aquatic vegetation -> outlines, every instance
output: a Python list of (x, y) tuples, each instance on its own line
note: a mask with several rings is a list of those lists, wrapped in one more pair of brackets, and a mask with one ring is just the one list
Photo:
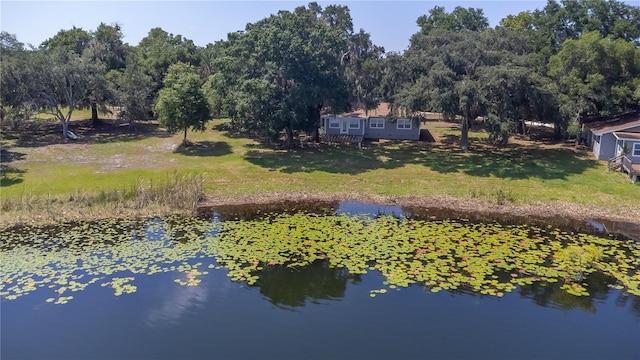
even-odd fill
[(187, 271), (192, 268), (191, 263), (204, 254), (200, 241), (206, 231), (215, 231), (216, 225), (202, 219), (169, 217), (161, 221), (156, 219), (140, 222), (120, 220), (116, 221), (107, 220), (93, 223), (81, 223), (54, 228), (46, 227), (36, 227), (1, 234), (0, 251), (0, 296), (8, 300), (13, 300), (39, 289), (50, 290), (55, 297), (46, 300), (58, 304), (64, 304), (74, 297), (64, 296), (69, 292), (84, 290), (87, 286), (100, 282), (103, 287), (111, 287), (117, 296), (136, 292), (135, 277), (141, 274), (151, 275), (173, 271)]
[(200, 271), (196, 268), (202, 263), (198, 263), (192, 268), (188, 270), (189, 266), (187, 265), (181, 265), (182, 269), (177, 269), (180, 271), (185, 271), (186, 276), (186, 280), (179, 279), (175, 279), (174, 282), (184, 286), (198, 286), (202, 280), (197, 277), (201, 275), (206, 275), (209, 273), (206, 271)]
[(551, 227), (505, 226), (498, 224), (476, 224), (455, 220), (432, 221), (386, 216), (370, 217), (295, 213), (265, 216), (251, 220), (216, 222), (201, 218), (179, 218), (151, 219), (143, 222), (112, 220), (90, 223), (80, 223), (57, 227), (34, 227), (0, 233), (0, 297), (13, 300), (40, 289), (51, 292), (45, 302), (63, 304), (73, 299), (69, 293), (83, 290), (95, 283), (112, 288), (116, 296), (131, 294), (139, 290), (135, 282), (137, 276), (171, 272), (178, 274), (174, 281), (182, 286), (198, 286), (208, 271), (223, 268), (231, 279), (259, 287), (260, 278), (278, 268), (301, 268), (319, 261), (354, 275), (377, 271), (385, 276), (384, 287), (370, 290), (371, 298), (413, 284), (428, 287), (429, 291), (463, 290), (501, 297), (521, 286), (561, 282), (563, 291), (573, 296), (589, 296), (588, 278), (596, 273), (603, 275), (609, 286), (640, 297), (640, 244), (632, 241), (565, 232)]
[[(539, 282), (544, 283), (565, 282), (563, 289), (575, 296), (588, 295), (588, 290), (582, 282), (591, 272), (599, 271), (612, 278), (615, 286), (621, 287), (631, 294), (640, 295), (640, 247), (631, 240), (619, 240), (583, 234), (572, 234), (552, 228), (545, 229), (525, 226), (504, 226), (497, 224), (474, 224), (462, 221), (427, 221), (380, 216), (375, 219), (343, 215), (325, 216), (299, 213), (245, 221), (226, 221), (222, 231), (214, 238), (209, 238), (209, 248), (214, 249), (218, 262), (228, 269), (230, 278), (252, 284), (256, 282), (262, 269), (271, 266), (301, 267), (322, 259), (328, 261), (332, 267), (345, 268), (352, 274), (363, 274), (371, 270), (380, 271), (385, 277), (388, 288), (405, 287), (415, 283), (427, 286), (433, 291), (463, 289), (500, 297), (520, 286)], [(372, 297), (381, 292), (372, 291)]]

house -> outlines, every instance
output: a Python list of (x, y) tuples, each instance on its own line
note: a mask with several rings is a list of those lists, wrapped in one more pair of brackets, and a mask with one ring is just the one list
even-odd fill
[(321, 127), (324, 131), (327, 142), (350, 142), (357, 143), (360, 148), (363, 139), (420, 140), (420, 124), (419, 120), (407, 118), (399, 118), (392, 120), (388, 117), (389, 112), (387, 104), (382, 103), (378, 108), (370, 111), (373, 116), (366, 116), (362, 110), (346, 114), (335, 116), (325, 116), (321, 117)]
[(620, 169), (630, 175), (635, 183), (640, 175), (640, 111), (622, 114), (617, 116), (588, 123), (584, 126), (586, 127), (585, 136), (587, 144), (591, 147), (593, 152), (597, 159), (602, 160), (609, 160), (609, 169)]

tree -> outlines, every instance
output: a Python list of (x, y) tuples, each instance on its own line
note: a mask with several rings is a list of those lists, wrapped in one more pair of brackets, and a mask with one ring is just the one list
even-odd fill
[(201, 89), (201, 81), (193, 66), (182, 63), (178, 63), (170, 66), (164, 81), (164, 88), (160, 90), (155, 108), (160, 124), (166, 128), (168, 132), (173, 134), (182, 129), (184, 130), (183, 144), (186, 143), (187, 132), (189, 128), (198, 131), (204, 131), (205, 124), (209, 120), (210, 112), (207, 101)]
[(74, 26), (72, 29), (66, 30), (61, 30), (54, 36), (46, 40), (40, 45), (40, 49), (49, 50), (61, 48), (68, 52), (71, 52), (77, 55), (82, 55), (84, 51), (90, 44), (92, 40), (91, 34), (83, 29)]
[(218, 57), (222, 56), (222, 42), (218, 42), (214, 44), (209, 43), (203, 48), (198, 48), (197, 53), (199, 66), (197, 68), (198, 72), (203, 79), (206, 79), (217, 72), (216, 61)]
[(370, 34), (366, 33), (362, 28), (359, 32), (348, 37), (348, 52), (342, 58), (342, 64), (344, 68), (344, 75), (349, 84), (351, 96), (353, 100), (364, 107), (365, 111), (376, 108), (380, 102), (381, 98), (381, 85), (383, 73), (383, 66), (382, 56), (384, 53), (384, 48), (374, 45), (370, 38)]
[(198, 65), (197, 48), (193, 42), (179, 35), (175, 35), (168, 33), (160, 28), (154, 28), (149, 31), (147, 36), (142, 39), (135, 49), (135, 53), (137, 57), (137, 61), (144, 70), (146, 74), (150, 76), (154, 83), (153, 96), (155, 96), (162, 86), (162, 81), (166, 75), (170, 65), (180, 62), (194, 65)]
[[(504, 145), (525, 116), (542, 114), (547, 108), (539, 104), (533, 105), (531, 99), (535, 98), (535, 69), (536, 60), (532, 55), (532, 49), (528, 35), (502, 28), (494, 30), (470, 31), (466, 28), (452, 25), (455, 18), (442, 13), (437, 7), (430, 16), (437, 20), (426, 22), (428, 31), (423, 30), (413, 35), (410, 46), (403, 58), (405, 75), (401, 78), (404, 83), (394, 97), (395, 104), (411, 113), (428, 110), (441, 112), (448, 119), (462, 118), (460, 145), (465, 152), (468, 147), (468, 132), (473, 120), (482, 115), (487, 117), (486, 128), (490, 135), (490, 141), (497, 145)], [(436, 28), (435, 24), (442, 24), (445, 18), (443, 28)]]
[(488, 22), (481, 9), (456, 7), (451, 13), (447, 13), (444, 8), (436, 6), (429, 11), (429, 15), (420, 16), (417, 21), (420, 31), (412, 36), (410, 48), (405, 54), (405, 69), (408, 75), (405, 79), (407, 83), (395, 96), (398, 105), (410, 112), (423, 111), (428, 108), (440, 112), (447, 118), (462, 117), (461, 148), (465, 152), (468, 147), (468, 132), (471, 121), (483, 112), (484, 102), (480, 89), (478, 68), (483, 65), (485, 53), (481, 43), (480, 31), (488, 28)]
[(558, 53), (565, 41), (571, 39), (576, 40), (583, 34), (597, 30), (602, 38), (610, 36), (614, 39), (620, 39), (640, 45), (640, 7), (632, 6), (616, 0), (563, 0), (559, 3), (554, 0), (550, 0), (543, 9), (530, 12), (522, 12), (516, 15), (510, 15), (500, 21), (500, 26), (511, 30), (527, 32), (536, 47), (535, 51), (539, 56), (538, 70), (540, 74), (546, 73), (546, 66), (550, 57)]
[(638, 91), (640, 84), (640, 49), (634, 44), (622, 39), (614, 39), (610, 36), (603, 39), (598, 31), (583, 34), (578, 40), (570, 39), (564, 42), (559, 53), (551, 57), (549, 61), (549, 75), (557, 82), (562, 102), (561, 113), (565, 118), (574, 123), (580, 124), (581, 118), (586, 115), (611, 115), (628, 109), (637, 108), (639, 104)]
[(610, 36), (614, 39), (620, 39), (640, 45), (640, 7), (626, 4), (616, 0), (563, 0), (562, 4), (564, 7), (568, 24), (570, 29), (570, 38), (575, 39), (588, 32), (597, 31), (602, 38)]
[(68, 51), (62, 47), (26, 52), (15, 65), (15, 72), (22, 85), (26, 86), (24, 93), (26, 97), (25, 101), (39, 106), (41, 110), (54, 116), (60, 121), (63, 137), (68, 137), (68, 127), (73, 111), (88, 100), (92, 87), (93, 79), (101, 75), (101, 70), (92, 61), (73, 52)]
[(457, 32), (463, 30), (477, 32), (487, 29), (489, 25), (488, 20), (484, 15), (482, 9), (470, 8), (464, 8), (459, 6), (455, 7), (451, 13), (447, 13), (444, 7), (436, 6), (429, 11), (429, 15), (422, 15), (417, 19), (417, 23), (423, 34), (427, 34), (435, 29)]
[(124, 69), (112, 70), (107, 73), (106, 78), (109, 85), (109, 91), (114, 97), (114, 104), (120, 108), (118, 116), (131, 123), (136, 120), (148, 119), (152, 109), (152, 98), (153, 82), (150, 76), (144, 73), (141, 67), (137, 62), (136, 57), (132, 55), (127, 58), (126, 66)]
[(454, 32), (439, 29), (431, 31), (427, 34), (419, 33), (412, 37), (410, 49), (405, 53), (406, 69), (409, 74), (407, 81), (395, 97), (395, 103), (410, 112), (430, 110), (441, 112), (446, 118), (453, 119), (457, 116), (462, 116), (461, 149), (466, 151), (468, 147), (468, 132), (471, 121), (484, 112), (484, 103), (483, 95), (480, 91), (481, 86), (478, 68), (483, 65), (485, 54), (482, 44), (480, 33), (474, 32)]
[(93, 85), (89, 101), (92, 113), (92, 120), (94, 123), (98, 121), (98, 109), (106, 113), (108, 110), (107, 105), (114, 102), (116, 96), (110, 90), (108, 84), (104, 81), (106, 74), (110, 71), (124, 68), (126, 59), (127, 50), (126, 46), (122, 43), (123, 35), (119, 24), (107, 25), (101, 22), (96, 30), (91, 34), (92, 38), (83, 54), (98, 64), (103, 71), (103, 76), (97, 78)]
[(389, 103), (393, 106), (394, 98), (400, 91), (403, 85), (409, 81), (410, 73), (409, 71), (405, 69), (409, 62), (406, 57), (399, 53), (395, 52), (389, 52), (381, 59), (382, 75), (381, 73), (380, 91), (382, 100)]
[(101, 76), (96, 76), (86, 80), (91, 81), (91, 91), (85, 102), (80, 106), (91, 109), (93, 123), (98, 120), (98, 111), (108, 112), (107, 105), (114, 101), (114, 95), (110, 93), (104, 76), (109, 71), (123, 68), (125, 64), (126, 48), (122, 41), (123, 36), (120, 26), (116, 24), (110, 25), (100, 23), (96, 30), (90, 33), (80, 28), (74, 27), (68, 30), (60, 30), (56, 35), (42, 43), (40, 48), (44, 50), (61, 49), (85, 57), (96, 64), (96, 68), (102, 70)]
[(16, 53), (26, 50), (24, 44), (18, 40), (15, 34), (11, 34), (5, 31), (0, 31), (0, 61), (10, 57)]
[(18, 41), (15, 35), (2, 31), (0, 34), (0, 62), (1, 66), (0, 77), (0, 123), (4, 123), (6, 119), (9, 119), (13, 128), (19, 119), (25, 117), (30, 109), (28, 89), (23, 76), (24, 74), (21, 68), (23, 60), (27, 55), (24, 44)]
[(327, 105), (335, 111), (341, 111), (348, 106), (348, 94), (347, 83), (341, 75), (341, 57), (347, 53), (347, 39), (349, 30), (346, 7), (333, 8), (329, 14), (324, 14), (316, 3), (308, 9), (299, 6), (294, 12), (282, 11), (256, 23), (247, 25), (245, 31), (230, 34), (223, 47), (224, 51), (216, 62), (221, 73), (211, 80), (216, 96), (220, 96), (218, 101), (236, 123), (249, 130), (255, 131), (274, 140), (284, 131), (287, 146), (291, 145), (294, 131), (315, 131), (319, 123), (321, 109)]

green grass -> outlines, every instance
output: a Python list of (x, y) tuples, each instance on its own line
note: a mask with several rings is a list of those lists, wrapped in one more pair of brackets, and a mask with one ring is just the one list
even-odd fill
[(141, 183), (160, 183), (168, 181), (173, 175), (201, 174), (204, 180), (204, 190), (210, 196), (241, 196), (271, 193), (303, 192), (320, 194), (353, 193), (362, 195), (415, 196), (448, 195), (455, 197), (521, 204), (559, 201), (617, 209), (640, 205), (639, 186), (631, 184), (628, 178), (620, 173), (606, 171), (606, 163), (594, 160), (586, 148), (578, 150), (571, 145), (534, 141), (517, 141), (499, 150), (485, 143), (486, 132), (473, 129), (470, 135), (471, 150), (465, 153), (457, 150), (459, 131), (446, 123), (430, 123), (426, 126), (437, 139), (436, 143), (395, 141), (367, 142), (361, 151), (354, 146), (328, 146), (323, 144), (292, 150), (276, 150), (262, 146), (257, 141), (227, 134), (224, 120), (214, 120), (204, 133), (189, 133), (188, 138), (194, 145), (179, 149), (182, 133), (171, 137), (153, 124), (137, 124), (135, 130), (107, 125), (97, 129), (80, 125), (72, 129), (82, 137), (77, 141), (61, 142), (56, 127), (41, 136), (17, 133), (3, 133), (3, 171), (0, 188), (2, 197), (15, 199), (27, 196), (67, 196), (75, 192), (94, 194), (133, 187)]

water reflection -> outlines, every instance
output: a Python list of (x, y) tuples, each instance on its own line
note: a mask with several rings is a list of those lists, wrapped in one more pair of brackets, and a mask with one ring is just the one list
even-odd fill
[[(219, 234), (223, 221), (248, 216), (256, 218), (277, 212), (275, 208), (259, 211), (255, 208), (216, 212), (213, 220), (198, 218), (165, 218), (136, 223), (109, 221), (79, 225), (75, 227), (23, 228), (23, 237), (0, 233), (0, 290), (21, 296), (15, 301), (2, 300), (2, 358), (111, 358), (147, 358), (151, 359), (206, 358), (420, 358), (636, 358), (639, 351), (637, 337), (640, 320), (640, 298), (606, 286), (614, 281), (599, 272), (590, 273), (583, 281), (589, 289), (590, 296), (574, 296), (561, 289), (562, 278), (556, 283), (533, 282), (505, 293), (503, 297), (483, 295), (467, 287), (432, 294), (433, 287), (414, 284), (393, 292), (383, 272), (370, 270), (366, 275), (352, 275), (344, 268), (330, 268), (325, 259), (304, 267), (266, 266), (252, 287), (228, 279), (229, 268), (218, 269), (215, 257), (221, 253)], [(327, 214), (342, 213), (436, 218), (446, 214), (433, 211), (420, 215), (416, 209), (349, 203), (312, 204)], [(130, 283), (138, 286), (138, 293), (114, 297), (110, 288), (100, 289), (100, 284), (113, 283), (113, 277), (136, 277)], [(181, 286), (172, 281), (193, 275), (196, 268), (203, 281), (196, 286)], [(75, 295), (70, 304), (59, 306), (43, 302), (48, 296)], [(248, 253), (248, 244), (231, 241), (232, 254)], [(401, 232), (395, 227), (384, 237), (388, 242)], [(289, 211), (306, 211), (302, 205), (289, 203)], [(74, 292), (81, 285), (92, 285), (83, 293)], [(462, 228), (474, 228), (464, 221), (455, 223)], [(275, 224), (278, 218), (268, 216), (266, 223)], [(353, 239), (352, 228), (341, 229)], [(461, 262), (459, 255), (450, 264), (456, 266)], [(477, 217), (468, 221), (496, 221)], [(291, 235), (291, 228), (284, 226), (284, 235)], [(414, 248), (397, 254), (414, 254)], [(283, 236), (272, 243), (283, 244)], [(246, 232), (256, 231), (255, 223)], [(38, 295), (23, 296), (37, 290)], [(309, 222), (320, 222), (319, 216)]]
[(350, 274), (344, 269), (330, 268), (325, 260), (302, 268), (273, 267), (263, 271), (255, 285), (266, 298), (274, 305), (279, 307), (292, 308), (305, 306), (309, 302), (316, 304), (321, 300), (334, 300), (344, 297), (348, 282), (357, 283), (361, 281), (360, 276)]
[(198, 286), (180, 287), (175, 286), (170, 290), (165, 293), (159, 305), (149, 308), (144, 317), (144, 322), (146, 326), (153, 328), (164, 328), (178, 324), (182, 315), (193, 308), (204, 306), (208, 302), (209, 289), (203, 285)]
[(568, 217), (555, 217), (524, 215), (475, 211), (466, 211), (447, 208), (411, 206), (383, 205), (354, 202), (320, 201), (303, 200), (301, 201), (285, 201), (262, 204), (223, 205), (210, 207), (203, 207), (199, 209), (199, 215), (208, 217), (214, 214), (220, 221), (233, 220), (254, 220), (269, 214), (277, 214), (303, 212), (327, 215), (340, 214), (363, 215), (373, 217), (384, 215), (399, 217), (407, 217), (424, 220), (438, 220), (461, 219), (476, 223), (498, 223), (504, 225), (525, 225), (541, 227), (553, 227), (566, 231), (595, 234), (604, 232), (638, 240), (640, 239), (640, 223), (634, 223), (594, 219), (586, 221)]
[[(324, 262), (317, 262), (312, 265), (302, 268), (293, 268), (274, 267), (264, 271), (260, 274), (260, 278), (255, 285), (271, 304), (283, 308), (297, 308), (319, 303), (319, 300), (338, 300), (344, 297), (348, 284), (360, 284), (367, 275), (351, 275), (343, 269), (331, 268)], [(561, 289), (562, 283), (535, 283), (528, 285), (519, 286), (517, 291), (521, 298), (529, 300), (541, 307), (565, 310), (578, 310), (588, 313), (596, 313), (599, 304), (606, 302), (610, 296), (615, 296), (614, 304), (618, 307), (629, 309), (636, 317), (640, 318), (640, 297), (626, 295), (621, 291), (613, 289), (606, 285), (607, 280), (603, 274), (593, 273), (584, 280), (590, 287), (590, 296), (574, 296)], [(482, 295), (468, 289), (460, 288), (449, 293), (477, 297), (492, 297), (487, 295)]]
[(217, 221), (240, 220), (252, 220), (261, 218), (270, 215), (287, 213), (291, 214), (301, 212), (329, 215), (335, 214), (340, 205), (338, 201), (290, 201), (286, 201), (258, 204), (222, 205), (210, 207), (202, 207), (198, 209), (198, 215), (208, 217), (213, 216)]
[(403, 210), (403, 208), (399, 206), (390, 206), (370, 204), (366, 204), (358, 202), (341, 202), (336, 212), (339, 216), (340, 214), (355, 215), (363, 215), (371, 217), (381, 216), (384, 215), (398, 217), (398, 218), (407, 216), (411, 214)]
[[(0, 290), (8, 289), (4, 296), (21, 296), (41, 288), (56, 297), (77, 290), (66, 285), (72, 283), (77, 287), (95, 284), (76, 278), (83, 272), (98, 277), (97, 282), (104, 284), (110, 282), (112, 274), (129, 276), (142, 273), (153, 274), (178, 268), (185, 263), (193, 263), (204, 257), (210, 262), (200, 266), (201, 271), (212, 262), (216, 252), (215, 242), (202, 242), (206, 238), (214, 238), (220, 228), (217, 223), (233, 219), (257, 218), (284, 212), (311, 212), (325, 214), (351, 214), (375, 217), (383, 215), (434, 219), (458, 217), (467, 218), (474, 222), (489, 222), (499, 219), (501, 223), (513, 223), (524, 219), (503, 215), (471, 213), (465, 214), (444, 209), (424, 209), (374, 205), (352, 202), (298, 202), (287, 201), (279, 203), (215, 207), (214, 221), (189, 218), (155, 218), (144, 221), (122, 221), (106, 220), (93, 223), (75, 223), (45, 227), (24, 227), (11, 235), (18, 239), (14, 242), (1, 235), (0, 247), (6, 259), (0, 267), (0, 275), (17, 274), (13, 278), (8, 276)], [(358, 283), (361, 279), (342, 269), (329, 268), (326, 262), (318, 262), (304, 268), (270, 267), (260, 272), (258, 281), (255, 285), (271, 304), (281, 307), (296, 308), (321, 301), (343, 298), (348, 282)], [(615, 279), (596, 272), (584, 280), (591, 296), (576, 297), (559, 288), (562, 283), (546, 284), (535, 283), (520, 288), (520, 294), (541, 306), (563, 309), (578, 309), (593, 313), (597, 307), (594, 303), (605, 300), (612, 290), (607, 285), (616, 283)], [(206, 292), (201, 286), (173, 288), (158, 307), (148, 310), (147, 326), (175, 321), (189, 308), (207, 301)], [(622, 298), (617, 303), (630, 305), (637, 317), (640, 313), (640, 301), (638, 297)], [(566, 219), (558, 219), (566, 226), (579, 226)], [(51, 258), (50, 263), (38, 265), (44, 258)], [(32, 278), (20, 274), (33, 271)], [(529, 222), (543, 221), (527, 218)], [(13, 249), (18, 246), (32, 249)], [(69, 253), (61, 251), (70, 247)], [(92, 244), (101, 246), (92, 249)]]

